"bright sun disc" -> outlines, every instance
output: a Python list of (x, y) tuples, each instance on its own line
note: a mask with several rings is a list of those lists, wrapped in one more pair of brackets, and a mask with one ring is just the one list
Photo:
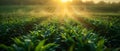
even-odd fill
[(72, 0), (62, 0), (60, 1), (65, 3), (68, 2), (72, 2)]

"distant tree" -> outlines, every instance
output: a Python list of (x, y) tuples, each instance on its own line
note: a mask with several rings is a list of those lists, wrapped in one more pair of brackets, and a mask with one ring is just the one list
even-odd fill
[(41, 4), (48, 4), (49, 3), (50, 4), (51, 3), (52, 5), (51, 0), (0, 0), (0, 5), (28, 5)]
[(80, 0), (73, 0), (72, 4), (77, 5), (83, 5), (83, 2)]
[(103, 6), (104, 5), (108, 4), (107, 3), (103, 1), (99, 1), (98, 4), (99, 5)]
[(94, 3), (94, 1), (86, 1), (85, 3), (88, 5), (93, 5)]

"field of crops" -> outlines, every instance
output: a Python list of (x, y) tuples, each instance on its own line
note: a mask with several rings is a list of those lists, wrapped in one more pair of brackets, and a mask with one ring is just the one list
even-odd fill
[[(0, 6), (0, 51), (119, 51), (120, 49), (120, 14), (118, 13), (96, 13), (92, 12), (90, 15), (88, 12), (85, 12), (86, 10), (82, 12), (79, 8), (75, 9), (74, 8), (70, 8), (70, 11), (69, 10), (65, 13), (62, 13), (58, 11), (61, 10), (56, 8), (58, 7), (44, 6), (19, 6), (15, 5), (17, 6)], [(72, 13), (67, 14), (68, 11)], [(77, 14), (75, 10), (79, 10), (77, 12)], [(59, 15), (59, 13), (61, 14), (63, 15)], [(78, 13), (79, 12), (81, 13)]]

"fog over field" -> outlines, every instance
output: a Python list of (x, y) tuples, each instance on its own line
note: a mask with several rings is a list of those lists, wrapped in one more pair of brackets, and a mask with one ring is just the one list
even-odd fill
[(81, 0), (84, 1), (92, 1), (97, 2), (101, 1), (110, 2), (119, 2), (120, 0)]

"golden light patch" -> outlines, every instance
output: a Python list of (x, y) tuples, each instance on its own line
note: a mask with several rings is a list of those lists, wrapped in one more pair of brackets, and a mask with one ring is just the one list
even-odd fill
[(60, 1), (64, 3), (68, 2), (72, 2), (72, 0), (62, 0)]

